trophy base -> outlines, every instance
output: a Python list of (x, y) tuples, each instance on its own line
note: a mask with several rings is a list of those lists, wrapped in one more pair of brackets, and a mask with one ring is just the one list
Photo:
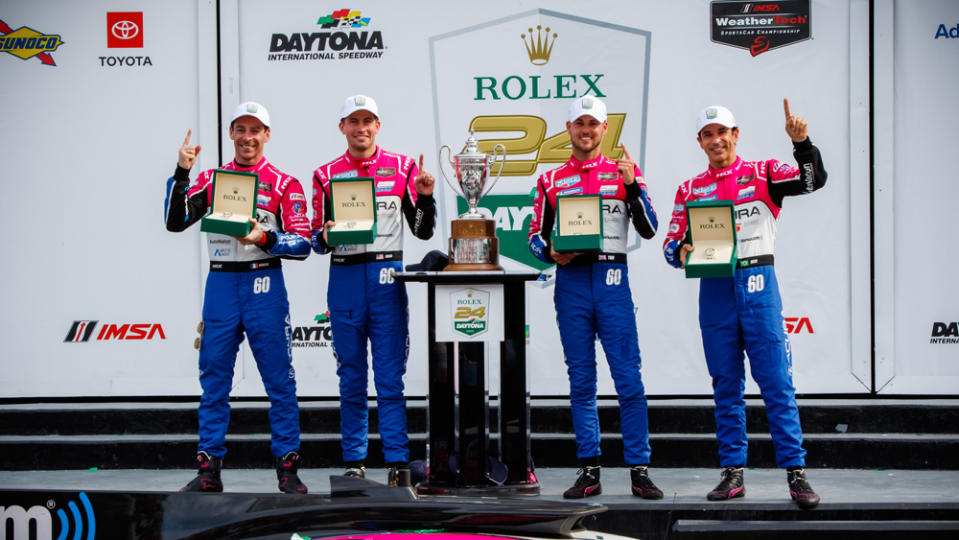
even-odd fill
[(452, 236), (449, 240), (449, 265), (443, 270), (450, 271), (502, 271), (503, 269), (498, 263), (498, 240), (495, 235), (495, 222), (484, 219), (462, 219), (452, 221), (451, 226)]

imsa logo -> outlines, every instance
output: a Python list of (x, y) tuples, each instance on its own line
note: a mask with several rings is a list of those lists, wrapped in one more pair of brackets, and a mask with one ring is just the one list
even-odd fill
[(165, 334), (161, 324), (157, 323), (125, 323), (121, 324), (111, 323), (106, 323), (101, 326), (99, 332), (95, 332), (99, 321), (93, 320), (81, 320), (73, 322), (64, 340), (65, 343), (69, 342), (76, 343), (89, 342), (92, 336), (96, 333), (95, 341), (138, 340), (152, 340), (156, 339), (165, 340)]
[(809, 334), (813, 334), (815, 333), (808, 317), (784, 317), (784, 323), (785, 329), (787, 334), (799, 334), (804, 332)]

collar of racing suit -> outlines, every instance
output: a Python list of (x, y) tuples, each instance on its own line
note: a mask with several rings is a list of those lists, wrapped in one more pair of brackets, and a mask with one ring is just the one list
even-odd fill
[(357, 168), (368, 168), (376, 164), (380, 156), (381, 149), (377, 146), (373, 155), (369, 157), (355, 157), (350, 154), (348, 149), (344, 155), (348, 161), (349, 160), (352, 165)]
[[(707, 165), (706, 178), (711, 179), (719, 179), (728, 176), (742, 165), (743, 161), (741, 157), (737, 156), (737, 157), (733, 164), (721, 169), (714, 169), (711, 165)], [(686, 196), (687, 200), (692, 194), (692, 181), (697, 177), (692, 177), (687, 182)]]
[(262, 164), (266, 162), (265, 156), (262, 156), (260, 160), (256, 164), (252, 165), (248, 165), (240, 164), (234, 157), (233, 164), (237, 170), (242, 171), (248, 171), (256, 169), (259, 169)]
[(601, 152), (596, 158), (586, 161), (581, 161), (571, 156), (568, 162), (570, 167), (579, 172), (587, 171), (596, 167), (606, 158)]

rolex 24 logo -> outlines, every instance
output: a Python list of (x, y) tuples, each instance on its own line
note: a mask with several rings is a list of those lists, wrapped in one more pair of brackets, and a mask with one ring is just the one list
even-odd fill
[(453, 314), (453, 331), (469, 337), (488, 331), (489, 292), (473, 289), (464, 289), (450, 294), (451, 310)]

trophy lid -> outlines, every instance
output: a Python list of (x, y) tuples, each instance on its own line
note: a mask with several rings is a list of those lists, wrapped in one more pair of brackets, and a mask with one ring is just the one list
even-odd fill
[(468, 138), (466, 142), (466, 150), (456, 155), (457, 159), (467, 159), (472, 158), (476, 159), (481, 157), (485, 159), (489, 155), (478, 151), (478, 142), (474, 136), (474, 131), (471, 130)]

